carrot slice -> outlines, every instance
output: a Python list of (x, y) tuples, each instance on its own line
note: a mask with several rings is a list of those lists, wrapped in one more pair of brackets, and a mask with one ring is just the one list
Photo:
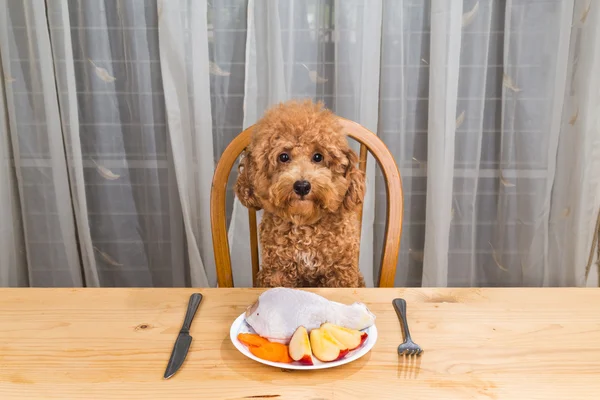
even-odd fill
[(281, 344), (281, 346), (283, 346), (280, 362), (285, 363), (291, 363), (294, 361), (289, 354), (289, 345), (285, 345)]
[(269, 342), (269, 343), (259, 346), (250, 346), (249, 351), (256, 356), (262, 359), (273, 362), (291, 363), (293, 361), (289, 355), (288, 346), (278, 343), (273, 343)]
[(237, 337), (240, 342), (249, 347), (256, 346), (261, 346), (270, 343), (268, 340), (256, 334), (248, 333), (239, 333)]

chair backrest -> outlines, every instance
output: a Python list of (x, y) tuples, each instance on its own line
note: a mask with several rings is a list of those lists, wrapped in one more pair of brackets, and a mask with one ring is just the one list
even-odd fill
[[(362, 171), (366, 171), (368, 151), (376, 159), (383, 173), (386, 185), (386, 224), (379, 283), (379, 287), (393, 287), (394, 283), (402, 229), (403, 207), (403, 192), (400, 174), (392, 154), (379, 137), (359, 124), (349, 120), (338, 117), (341, 124), (346, 134), (360, 143), (359, 167)], [(219, 287), (233, 287), (233, 283), (229, 244), (226, 225), (226, 189), (231, 169), (242, 152), (249, 144), (254, 126), (250, 126), (235, 138), (224, 151), (216, 167), (212, 183), (211, 198), (211, 219), (213, 246)], [(248, 208), (250, 231), (250, 241), (253, 282), (256, 282), (256, 276), (259, 270), (259, 251), (257, 231), (256, 210)], [(362, 223), (362, 206), (358, 214), (359, 223)]]

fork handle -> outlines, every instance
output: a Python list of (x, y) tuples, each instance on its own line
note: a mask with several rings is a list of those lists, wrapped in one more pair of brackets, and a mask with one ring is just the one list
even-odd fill
[(393, 300), (393, 305), (397, 315), (400, 321), (401, 321), (402, 329), (407, 340), (412, 340), (410, 334), (407, 321), (406, 316), (407, 305), (405, 300), (401, 298), (397, 298)]

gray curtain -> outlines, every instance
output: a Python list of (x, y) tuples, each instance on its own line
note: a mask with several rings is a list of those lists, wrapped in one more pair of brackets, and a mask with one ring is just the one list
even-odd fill
[[(0, 222), (0, 286), (215, 286), (216, 280), (209, 220), (209, 194), (214, 165), (231, 139), (258, 119), (266, 108), (285, 99), (305, 97), (321, 100), (341, 116), (355, 120), (375, 132), (393, 152), (403, 178), (405, 210), (396, 282), (397, 286), (580, 286), (597, 282), (595, 269), (586, 282), (585, 271), (600, 203), (600, 145), (597, 115), (600, 60), (600, 8), (588, 0), (416, 0), (55, 0), (0, 0)], [(381, 173), (370, 158), (360, 266), (370, 286), (377, 281), (383, 235), (385, 191)], [(247, 215), (229, 190), (228, 219), (236, 286), (250, 285)]]

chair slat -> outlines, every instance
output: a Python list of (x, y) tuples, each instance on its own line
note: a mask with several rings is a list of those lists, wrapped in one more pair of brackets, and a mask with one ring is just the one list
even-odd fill
[(359, 168), (361, 171), (366, 172), (367, 163), (368, 149), (365, 145), (361, 143), (359, 157)]
[(256, 211), (251, 208), (248, 209), (249, 223), (250, 241), (251, 247), (252, 275), (252, 279), (253, 285), (256, 285), (256, 281), (259, 268), (259, 248), (258, 243), (257, 224)]
[[(368, 149), (362, 142), (360, 146), (359, 161), (359, 168), (361, 171), (366, 173), (367, 163)], [(357, 214), (357, 216), (359, 224), (359, 232), (361, 231), (362, 225), (362, 220), (364, 204), (362, 204)]]

